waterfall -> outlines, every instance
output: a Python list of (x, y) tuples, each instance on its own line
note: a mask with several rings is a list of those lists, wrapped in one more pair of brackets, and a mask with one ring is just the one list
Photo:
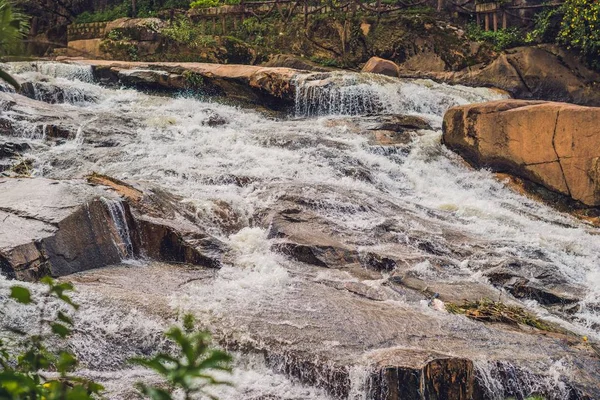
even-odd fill
[[(57, 116), (73, 116), (77, 123), (60, 121), (72, 140), (48, 140), (37, 144), (27, 155), (35, 158), (35, 175), (55, 179), (75, 179), (94, 171), (173, 194), (174, 206), (185, 210), (185, 220), (173, 220), (176, 227), (193, 223), (222, 242), (226, 252), (222, 268), (215, 270), (142, 260), (134, 269), (130, 264), (69, 275), (80, 292), (85, 330), (69, 343), (82, 358), (90, 376), (100, 376), (111, 389), (107, 398), (125, 398), (137, 377), (122, 355), (147, 354), (161, 345), (163, 326), (173, 323), (166, 316), (189, 311), (220, 339), (225, 338), (236, 347), (261, 356), (235, 368), (237, 388), (222, 388), (218, 393), (223, 400), (246, 398), (331, 399), (310, 377), (345, 385), (351, 400), (368, 400), (378, 387), (372, 371), (388, 359), (391, 366), (413, 361), (410, 354), (441, 354), (475, 362), (477, 380), (492, 400), (546, 393), (549, 399), (564, 399), (574, 387), (597, 379), (597, 365), (551, 335), (502, 328), (430, 308), (422, 292), (391, 279), (406, 276), (424, 286), (456, 287), (470, 295), (498, 293), (484, 273), (498, 266), (531, 280), (535, 288), (563, 290), (578, 302), (548, 307), (530, 298), (523, 300), (502, 292), (502, 301), (509, 299), (534, 314), (593, 341), (599, 340), (600, 230), (513, 191), (487, 171), (469, 168), (440, 143), (442, 114), (453, 105), (504, 98), (493, 90), (345, 72), (301, 74), (295, 77), (296, 105), (294, 117), (275, 119), (255, 111), (194, 97), (172, 97), (94, 85), (85, 67), (52, 63), (10, 63), (22, 79), (42, 85), (79, 88), (97, 97), (99, 101), (80, 101), (74, 96), (62, 103), (41, 105), (50, 115), (40, 120), (22, 118), (16, 113), (28, 103), (2, 114), (25, 140), (42, 141), (45, 122), (50, 130)], [(373, 118), (352, 117), (370, 114), (415, 114), (432, 122), (432, 129), (410, 132), (394, 131), (400, 140), (389, 145), (375, 136)], [(115, 242), (125, 260), (134, 256), (135, 233), (125, 203), (108, 197), (103, 200)], [(292, 254), (276, 251), (284, 241), (301, 243)], [(330, 269), (311, 264), (312, 254), (332, 263)], [(205, 123), (216, 116), (227, 123), (218, 126)], [(271, 354), (293, 354), (277, 364)], [(204, 235), (188, 236), (203, 247)]]
[(484, 391), (487, 398), (491, 400), (503, 400), (507, 398), (520, 398), (525, 399), (536, 395), (545, 394), (546, 398), (554, 400), (568, 400), (573, 398), (577, 398), (573, 390), (560, 379), (561, 375), (564, 376), (570, 372), (562, 365), (560, 360), (554, 362), (545, 376), (536, 375), (531, 372), (515, 366), (508, 362), (497, 362), (481, 361), (475, 362), (476, 378), (480, 386)]
[(92, 67), (88, 65), (70, 64), (55, 62), (14, 62), (12, 63), (0, 64), (4, 68), (5, 68), (10, 72), (16, 74), (21, 74), (29, 72), (37, 72), (43, 75), (56, 78), (64, 78), (69, 80), (73, 80), (90, 83), (94, 83), (93, 71)]
[(123, 205), (122, 201), (118, 200), (108, 199), (103, 197), (102, 200), (108, 211), (121, 241), (117, 246), (121, 251), (123, 259), (131, 258), (133, 255), (133, 245), (129, 228), (127, 221), (127, 215)]
[(297, 117), (309, 117), (331, 115), (405, 114), (428, 114), (441, 117), (448, 108), (456, 105), (506, 98), (505, 95), (483, 88), (474, 89), (458, 85), (454, 86), (436, 83), (430, 80), (404, 80), (378, 75), (340, 72), (324, 74), (320, 73), (297, 75), (294, 80), (296, 94), (295, 101), (295, 113)]

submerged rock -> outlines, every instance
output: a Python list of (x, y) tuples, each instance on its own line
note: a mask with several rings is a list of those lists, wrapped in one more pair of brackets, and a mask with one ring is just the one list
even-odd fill
[(488, 167), (500, 172), (506, 172), (528, 179), (589, 206), (600, 206), (600, 157), (597, 122), (600, 117), (600, 108), (592, 108), (560, 103), (509, 100), (454, 107), (445, 114), (443, 140), (447, 146), (460, 154), (468, 161), (478, 167)]

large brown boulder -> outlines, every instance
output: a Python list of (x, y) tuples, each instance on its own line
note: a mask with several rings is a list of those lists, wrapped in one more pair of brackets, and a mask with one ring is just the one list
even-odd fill
[(456, 151), (475, 166), (492, 168), (497, 171), (510, 173), (542, 185), (551, 190), (568, 196), (588, 206), (600, 206), (600, 128), (597, 121), (600, 121), (600, 109), (573, 105), (564, 103), (511, 100), (502, 100), (493, 102), (452, 107), (444, 117), (443, 142), (450, 148)]
[[(584, 67), (580, 62), (575, 62), (578, 58), (575, 54), (569, 53), (555, 46), (543, 47), (521, 47), (508, 51), (478, 73), (474, 79), (474, 83), (487, 86), (492, 85), (509, 91), (516, 97), (524, 99), (540, 99), (554, 101), (565, 101), (585, 105), (600, 105), (600, 88), (597, 84), (600, 79), (600, 75)], [(564, 62), (565, 59), (569, 61), (570, 65)]]
[(399, 66), (392, 61), (387, 60), (377, 57), (371, 57), (362, 69), (362, 72), (369, 73), (380, 74), (393, 77), (399, 77)]
[(581, 61), (579, 56), (573, 52), (554, 45), (545, 45), (533, 47), (519, 47), (508, 50), (498, 55), (492, 62), (479, 64), (457, 71), (443, 71), (433, 63), (434, 59), (427, 61), (417, 59), (415, 63), (406, 62), (400, 65), (400, 77), (411, 78), (427, 78), (452, 84), (459, 84), (474, 86), (496, 87), (508, 91), (514, 98), (532, 100), (558, 101), (590, 106), (600, 106), (600, 74), (586, 67)]

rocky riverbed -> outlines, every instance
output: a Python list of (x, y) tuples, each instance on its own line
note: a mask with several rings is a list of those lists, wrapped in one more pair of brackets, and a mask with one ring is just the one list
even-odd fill
[[(318, 398), (380, 399), (421, 398), (451, 399), (525, 397), (538, 394), (550, 399), (600, 398), (598, 271), (598, 229), (512, 191), (487, 171), (474, 171), (440, 143), (442, 116), (450, 107), (503, 98), (497, 91), (362, 74), (284, 72), (291, 92), (276, 118), (239, 105), (223, 105), (222, 98), (184, 89), (175, 96), (152, 87), (101, 87), (91, 66), (41, 63), (8, 65), (22, 81), (30, 83), (30, 99), (14, 93), (0, 93), (0, 131), (6, 171), (0, 181), (0, 263), (4, 274), (29, 280), (47, 272), (75, 282), (82, 309), (71, 345), (84, 362), (83, 373), (107, 383), (110, 398), (128, 398), (135, 379), (152, 379), (124, 363), (128, 357), (165, 346), (159, 332), (185, 311), (194, 312), (224, 347), (237, 352), (237, 388), (218, 393), (223, 399)], [(449, 312), (446, 307), (484, 299), (527, 311), (536, 323), (489, 321)], [(153, 69), (136, 65), (127, 74), (140, 76)], [(27, 314), (14, 316), (12, 323), (27, 325)], [(253, 78), (226, 78), (251, 87)], [(279, 87), (265, 84), (258, 90), (264, 93)], [(251, 72), (269, 76), (270, 70)], [(11, 283), (2, 278), (2, 290)]]

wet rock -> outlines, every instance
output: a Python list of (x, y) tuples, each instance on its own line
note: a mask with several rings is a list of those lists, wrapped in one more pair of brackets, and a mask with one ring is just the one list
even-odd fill
[(230, 64), (226, 65), (197, 63), (154, 63), (94, 60), (73, 60), (72, 63), (91, 65), (97, 78), (104, 83), (112, 83), (127, 82), (133, 85), (152, 86), (175, 90), (179, 90), (192, 84), (201, 88), (209, 94), (222, 95), (237, 100), (259, 104), (276, 109), (284, 108), (290, 106), (294, 100), (295, 92), (293, 82), (294, 78), (300, 71), (288, 68), (272, 68), (247, 65), (240, 65)]
[(27, 280), (33, 280), (45, 275), (60, 276), (117, 263), (125, 258), (143, 255), (155, 259), (213, 267), (218, 267), (223, 248), (221, 243), (208, 235), (186, 218), (187, 214), (168, 196), (161, 193), (144, 193), (119, 181), (94, 179), (93, 186), (82, 180), (58, 181), (38, 178), (34, 179), (17, 179), (5, 178), (0, 180), (0, 188), (4, 192), (0, 202), (0, 266), (3, 273), (11, 277)]
[(383, 74), (384, 75), (394, 77), (399, 77), (399, 66), (392, 61), (387, 60), (377, 57), (371, 57), (368, 61), (362, 68), (362, 72), (367, 73)]
[(21, 85), (20, 95), (21, 94), (30, 98), (52, 104), (61, 103), (88, 102), (92, 102), (98, 99), (93, 95), (84, 91), (79, 91), (72, 93), (67, 91), (68, 89), (46, 82), (24, 82)]
[(326, 230), (327, 225), (316, 216), (308, 212), (297, 209), (287, 209), (275, 214), (271, 220), (269, 234), (269, 238), (278, 238), (282, 239), (273, 245), (273, 250), (280, 252), (298, 261), (317, 266), (330, 268), (343, 266), (358, 262), (359, 258), (357, 251), (346, 245)]
[(285, 54), (276, 54), (271, 57), (263, 66), (268, 67), (279, 67), (290, 68), (300, 70), (310, 71), (317, 72), (325, 72), (332, 71), (335, 69), (322, 66), (309, 60), (303, 59), (299, 57), (293, 55)]
[[(397, 350), (379, 355), (382, 359), (379, 363), (377, 372), (373, 373), (369, 379), (369, 398), (380, 400), (393, 400), (408, 399), (412, 400), (429, 399), (443, 399), (464, 400), (476, 398), (480, 398), (481, 393), (478, 383), (474, 365), (471, 360), (456, 358), (452, 358), (442, 355), (428, 355), (434, 360), (429, 360), (418, 352), (407, 350)], [(402, 359), (408, 359), (422, 362), (421, 366), (402, 366)]]
[(91, 187), (83, 182), (61, 182), (44, 179), (1, 179), (0, 186), (3, 193), (0, 199), (0, 264), (2, 272), (11, 277), (29, 280), (38, 278), (47, 274), (58, 276), (119, 262), (122, 256), (122, 250), (115, 244), (121, 242), (117, 228), (112, 221), (108, 210), (102, 201), (102, 197), (118, 202), (114, 196), (104, 190)]
[(597, 126), (596, 122), (600, 116), (600, 108), (591, 108), (560, 103), (509, 100), (455, 107), (449, 110), (444, 117), (444, 127), (443, 142), (449, 147), (460, 154), (468, 161), (478, 167), (488, 167), (500, 172), (506, 172), (532, 181), (589, 206), (600, 205), (600, 171), (599, 166), (600, 153), (596, 138)]
[(122, 70), (118, 71), (118, 77), (121, 82), (126, 85), (136, 86), (159, 87), (169, 87), (169, 72), (161, 71), (138, 69), (133, 70)]
[(600, 94), (596, 82), (600, 81), (600, 74), (587, 68), (581, 60), (580, 56), (573, 52), (554, 45), (517, 47), (500, 54), (490, 62), (469, 67), (457, 72), (446, 72), (435, 70), (420, 69), (413, 71), (406, 69), (401, 69), (400, 76), (410, 78), (428, 78), (454, 84), (495, 87), (505, 90), (515, 98), (524, 99), (560, 101), (591, 106), (600, 106)]
[[(385, 115), (383, 116), (378, 116), (376, 120), (378, 124), (371, 129), (376, 130), (385, 130), (397, 132), (403, 132), (409, 130), (431, 129), (431, 124), (423, 118), (418, 116), (406, 115)], [(371, 119), (367, 118), (368, 122)]]
[(23, 153), (31, 149), (31, 147), (28, 143), (22, 142), (5, 142), (0, 144), (0, 159), (13, 157), (18, 156)]
[[(597, 383), (600, 360), (591, 349), (568, 345), (563, 338), (536, 334), (500, 324), (484, 324), (453, 314), (437, 312), (425, 307), (411, 307), (404, 301), (380, 301), (370, 296), (367, 286), (338, 280), (330, 283), (314, 279), (314, 274), (325, 275), (320, 267), (303, 266), (300, 273), (294, 273), (293, 285), (281, 288), (272, 280), (258, 292), (251, 286), (243, 294), (252, 298), (244, 302), (228, 293), (218, 298), (221, 309), (217, 319), (209, 308), (198, 314), (199, 318), (212, 315), (211, 328), (216, 338), (227, 348), (262, 354), (271, 368), (307, 384), (324, 388), (335, 398), (348, 398), (351, 393), (374, 399), (483, 399), (519, 393), (523, 398), (535, 394), (553, 397), (580, 399), (599, 397)], [(143, 268), (119, 267), (104, 271), (90, 271), (70, 277), (81, 291), (96, 293), (127, 305), (140, 303), (140, 311), (154, 316), (176, 296), (196, 296), (200, 293), (215, 293), (214, 287), (223, 283), (222, 279), (203, 270), (153, 263)], [(547, 372), (555, 359), (573, 370), (558, 382)], [(488, 377), (493, 377), (494, 387), (483, 387)], [(387, 288), (374, 286), (384, 294)], [(189, 305), (197, 311), (195, 302)], [(276, 293), (277, 301), (270, 297)], [(505, 388), (507, 393), (497, 392)]]
[(600, 105), (600, 91), (593, 87), (593, 82), (600, 80), (600, 75), (592, 73), (579, 62), (578, 69), (587, 72), (587, 77), (566, 65), (562, 59), (578, 60), (578, 56), (571, 54), (560, 56), (554, 53), (562, 50), (556, 46), (549, 46), (545, 48), (525, 47), (513, 49), (502, 55), (479, 73), (475, 81), (489, 84), (510, 91), (515, 97), (526, 99), (528, 98), (570, 102), (587, 105)]
[(580, 301), (579, 294), (582, 293), (582, 289), (568, 284), (553, 272), (554, 268), (552, 265), (536, 265), (529, 263), (523, 263), (515, 260), (508, 262), (485, 271), (484, 274), (490, 281), (494, 285), (503, 288), (517, 298), (521, 298), (535, 300), (542, 305), (551, 306), (567, 306)]
[[(19, 94), (0, 92), (0, 109), (4, 111), (0, 116), (0, 135), (13, 138), (24, 137), (31, 139), (43, 139), (50, 144), (60, 144), (77, 137), (78, 132), (82, 132), (85, 137), (85, 141), (93, 145), (97, 143), (101, 147), (115, 140), (106, 137), (112, 134), (121, 135), (121, 140), (130, 137), (134, 131), (136, 123), (129, 117), (114, 117), (89, 113), (85, 108), (66, 111), (64, 108), (29, 98)], [(138, 126), (141, 121), (137, 121)]]

